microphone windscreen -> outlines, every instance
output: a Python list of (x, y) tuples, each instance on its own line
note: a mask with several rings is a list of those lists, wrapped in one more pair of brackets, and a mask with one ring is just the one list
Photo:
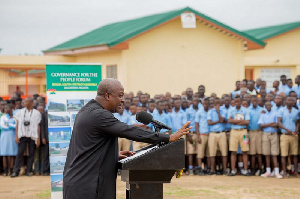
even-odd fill
[(140, 111), (142, 112), (138, 112), (136, 115), (136, 119), (137, 121), (142, 123), (146, 125), (150, 123), (152, 121), (153, 117), (152, 115), (144, 111)]

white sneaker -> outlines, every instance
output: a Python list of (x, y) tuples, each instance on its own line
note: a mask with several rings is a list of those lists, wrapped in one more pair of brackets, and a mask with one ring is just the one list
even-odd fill
[(261, 174), (261, 170), (257, 170), (255, 174), (255, 176), (260, 176)]
[(267, 172), (263, 174), (262, 173), (261, 177), (266, 177), (264, 178), (269, 177), (271, 176), (271, 174)]
[(278, 179), (281, 179), (282, 178), (282, 174), (281, 176), (278, 172), (276, 175), (275, 173), (275, 177)]
[(284, 173), (284, 171), (282, 169), (280, 172), (280, 175), (283, 175)]
[(274, 177), (275, 175), (275, 171), (274, 169), (271, 173), (271, 177)]

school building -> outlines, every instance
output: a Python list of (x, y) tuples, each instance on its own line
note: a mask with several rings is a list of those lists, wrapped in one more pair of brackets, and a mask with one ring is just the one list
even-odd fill
[(215, 91), (218, 95), (228, 93), (234, 89), (235, 81), (243, 79), (254, 79), (261, 77), (268, 82), (268, 87), (272, 86), (271, 82), (279, 78), (280, 74), (285, 74), (289, 77), (293, 78), (300, 73), (300, 26), (300, 22), (279, 25), (275, 26), (243, 31), (237, 30), (205, 15), (190, 7), (182, 9), (115, 23), (104, 26), (66, 42), (46, 50), (43, 56), (0, 56), (0, 95), (10, 95), (15, 89), (16, 85), (19, 85), (24, 94), (45, 93), (46, 89), (45, 72), (45, 63), (102, 63), (102, 70), (103, 78), (109, 77), (116, 78), (122, 82), (126, 91), (132, 91), (136, 93), (139, 89), (152, 95), (169, 91), (173, 94), (179, 94), (189, 86), (195, 90), (201, 84), (205, 85), (207, 94)]

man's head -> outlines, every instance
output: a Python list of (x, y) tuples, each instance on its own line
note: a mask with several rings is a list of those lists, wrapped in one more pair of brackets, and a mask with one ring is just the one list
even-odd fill
[(231, 100), (232, 99), (228, 96), (225, 96), (224, 99), (224, 103), (227, 108), (230, 104)]
[(124, 89), (122, 85), (118, 80), (110, 78), (108, 78), (103, 80), (99, 83), (97, 90), (97, 95), (96, 100), (107, 110), (113, 113), (118, 112), (120, 108), (121, 110), (124, 103)]
[(176, 110), (179, 110), (181, 106), (181, 100), (177, 99), (174, 101), (174, 106)]
[(246, 108), (250, 107), (249, 106), (249, 104), (247, 100), (243, 100), (242, 102), (242, 106)]
[(139, 99), (141, 103), (141, 104), (146, 105), (148, 101), (148, 96), (146, 94), (142, 94), (141, 96), (140, 94), (140, 99)]
[(247, 83), (244, 81), (243, 80), (240, 84), (240, 88), (247, 88)]
[(235, 105), (237, 109), (238, 107), (238, 110), (241, 106), (241, 100), (240, 96), (236, 96), (234, 99)]
[(40, 104), (37, 108), (37, 109), (40, 113), (44, 113), (44, 111), (45, 107), (41, 105)]
[(257, 99), (257, 103), (260, 107), (264, 107), (264, 99), (260, 97), (260, 98)]
[(258, 88), (261, 84), (261, 78), (257, 78), (256, 81), (256, 85)]
[(4, 112), (10, 115), (12, 115), (13, 109), (13, 105), (11, 104), (6, 104), (4, 109), (6, 110)]
[(154, 99), (150, 100), (148, 106), (149, 112), (153, 113), (154, 109), (156, 108), (156, 104), (154, 100), (152, 100)]
[(198, 105), (200, 101), (199, 97), (193, 97), (193, 99), (192, 103), (194, 108), (198, 107)]
[[(262, 98), (265, 98), (266, 96), (266, 89), (265, 88), (261, 88), (260, 90), (260, 94)], [(261, 84), (261, 86), (262, 86), (262, 85)]]
[(162, 101), (158, 101), (157, 106), (158, 111), (161, 113), (164, 111), (165, 107), (165, 103)]
[(295, 103), (295, 99), (292, 97), (288, 96), (286, 99), (286, 105), (288, 108), (293, 107)]
[(280, 80), (284, 86), (287, 82), (286, 77), (286, 75), (281, 75), (280, 78)]
[(236, 90), (240, 90), (240, 81), (236, 81)]
[(138, 97), (134, 97), (132, 100), (132, 104), (133, 104), (137, 106), (139, 105), (139, 98)]
[(190, 100), (191, 98), (192, 100), (193, 94), (193, 90), (191, 88), (187, 88), (186, 91), (187, 98)]
[(273, 82), (273, 88), (275, 88), (275, 89), (279, 87), (280, 82), (276, 80), (276, 81)]
[(269, 101), (268, 100), (265, 104), (265, 109), (266, 107), (267, 111), (270, 111), (272, 106), (271, 107), (271, 102)]
[(295, 91), (290, 91), (289, 94), (289, 96), (294, 97), (296, 99), (297, 99), (297, 95)]
[(34, 101), (32, 97), (27, 97), (24, 101), (24, 105), (28, 110), (29, 108), (29, 110), (33, 108), (33, 103)]
[(251, 80), (252, 81), (248, 81), (248, 88), (251, 92), (254, 88), (254, 82)]
[(288, 87), (291, 88), (293, 87), (293, 83), (292, 79), (288, 79), (287, 82)]
[(128, 98), (130, 98), (131, 101), (134, 96), (134, 93), (131, 91), (130, 93), (129, 91)]
[(214, 107), (215, 103), (215, 98), (211, 97), (209, 99), (209, 107), (210, 109)]
[(251, 98), (251, 102), (254, 108), (255, 107), (257, 106), (257, 96), (252, 96)]
[(133, 104), (132, 104), (129, 109), (130, 109), (130, 110), (133, 116), (134, 115), (135, 115), (137, 111), (137, 106)]
[(198, 88), (198, 92), (200, 96), (204, 96), (205, 92), (205, 88), (204, 85), (200, 85)]
[(172, 97), (171, 98), (171, 93), (170, 92), (166, 92), (165, 96), (166, 100), (170, 100)]
[(264, 88), (266, 88), (266, 81), (262, 80), (264, 81), (261, 81), (261, 89)]
[(15, 102), (15, 109), (21, 109), (22, 107), (22, 98), (17, 98)]
[(207, 98), (205, 98), (202, 103), (203, 104), (203, 108), (206, 110), (210, 109), (209, 108), (209, 99)]
[(182, 109), (184, 110), (188, 108), (189, 106), (189, 104), (187, 100), (185, 99), (183, 100), (182, 101)]
[(295, 79), (295, 84), (298, 84), (299, 86), (300, 82), (300, 75), (297, 75)]
[(277, 107), (278, 105), (278, 107), (282, 105), (282, 97), (279, 95), (277, 95), (274, 100), (274, 101), (276, 105)]
[(245, 95), (244, 93), (243, 99), (247, 101), (249, 104), (251, 100), (251, 95), (247, 93)]
[(247, 92), (247, 87), (241, 87), (240, 89), (240, 93), (242, 96), (246, 94)]
[(269, 101), (273, 101), (273, 94), (270, 93), (266, 95), (266, 100)]
[(130, 98), (126, 98), (124, 101), (124, 108), (128, 110), (131, 104), (131, 99)]

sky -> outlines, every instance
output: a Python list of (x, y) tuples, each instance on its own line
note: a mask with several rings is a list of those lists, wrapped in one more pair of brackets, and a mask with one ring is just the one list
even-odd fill
[(0, 0), (0, 55), (42, 55), (42, 51), (67, 41), (73, 38), (110, 23), (122, 21), (183, 8), (190, 7), (219, 21), (239, 30), (246, 30), (261, 27), (293, 22), (300, 21), (300, 0), (153, 0), (149, 1), (135, 0), (34, 0)]

